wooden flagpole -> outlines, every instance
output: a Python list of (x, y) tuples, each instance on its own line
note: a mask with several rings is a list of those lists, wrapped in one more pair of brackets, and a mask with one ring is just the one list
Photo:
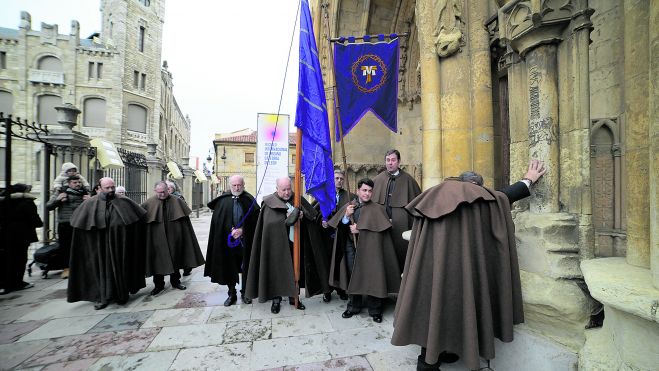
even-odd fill
[[(334, 62), (334, 55), (332, 47), (332, 40), (330, 36), (329, 16), (329, 12), (325, 6), (326, 15), (325, 20), (325, 24), (328, 36), (329, 50), (328, 49), (329, 60), (332, 70), (332, 93), (334, 101), (335, 116), (337, 120), (341, 151), (341, 155), (346, 187), (346, 191), (348, 192), (348, 196), (350, 196), (351, 191), (349, 178), (348, 180), (347, 158), (345, 150), (342, 122), (340, 114), (340, 104), (338, 99), (338, 95), (336, 91), (336, 72)], [(350, 233), (352, 237), (355, 248), (357, 248), (357, 239), (354, 234)], [(349, 220), (353, 222), (352, 215)], [(329, 7), (329, 4), (325, 5)]]
[[(294, 193), (294, 206), (300, 210), (301, 204), (301, 156), (302, 152), (301, 148), (302, 142), (302, 131), (297, 128), (296, 137), (295, 162)], [(299, 285), (300, 275), (300, 241), (301, 219), (299, 219), (294, 225), (294, 238), (293, 259), (294, 271), (295, 287), (296, 291), (295, 296), (295, 307), (297, 308), (299, 303), (300, 283)]]

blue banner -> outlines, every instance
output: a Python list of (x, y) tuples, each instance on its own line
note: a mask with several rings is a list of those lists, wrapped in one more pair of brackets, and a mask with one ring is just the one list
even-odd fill
[(335, 189), (333, 177), (333, 167), (325, 93), (308, 1), (301, 0), (299, 68), (298, 98), (296, 111), (295, 126), (302, 131), (301, 158), (301, 170), (305, 177), (306, 192), (310, 194), (319, 202), (321, 212), (324, 218), (328, 218), (335, 206)]
[[(342, 43), (337, 42), (334, 47), (336, 84), (341, 123), (344, 138), (366, 113), (370, 111), (392, 131), (397, 132), (397, 105), (398, 83), (399, 48), (398, 37), (390, 41), (367, 42), (357, 44), (352, 42)], [(337, 116), (336, 135), (337, 141), (340, 140), (338, 120)], [(380, 35), (379, 39), (383, 41), (384, 37)]]

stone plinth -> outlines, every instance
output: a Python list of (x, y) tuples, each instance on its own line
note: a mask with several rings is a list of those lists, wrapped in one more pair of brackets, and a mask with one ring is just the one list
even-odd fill
[(585, 280), (593, 297), (604, 304), (605, 315), (604, 326), (600, 329), (587, 331), (587, 340), (580, 355), (579, 364), (581, 369), (632, 370), (656, 370), (659, 363), (659, 319), (657, 315), (659, 304), (659, 290), (652, 285), (652, 279), (650, 270), (627, 264), (624, 258), (604, 258), (582, 261), (581, 266)]

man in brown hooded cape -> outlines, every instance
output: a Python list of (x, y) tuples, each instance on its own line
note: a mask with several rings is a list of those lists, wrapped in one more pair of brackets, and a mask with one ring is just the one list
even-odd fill
[(95, 302), (95, 309), (105, 308), (111, 300), (120, 304), (125, 304), (131, 294), (146, 286), (145, 274), (144, 226), (141, 220), (146, 213), (139, 205), (127, 197), (115, 196), (114, 181), (110, 178), (101, 178), (101, 192), (83, 202), (73, 213), (70, 222), (73, 229), (70, 260), (70, 270), (67, 294), (67, 302), (88, 301)]
[(362, 307), (362, 295), (367, 295), (367, 303), (369, 315), (378, 323), (382, 321), (382, 299), (387, 297), (391, 293), (398, 293), (400, 282), (400, 272), (391, 236), (391, 224), (383, 206), (370, 201), (373, 187), (373, 181), (367, 178), (359, 180), (357, 193), (359, 198), (359, 203), (350, 203), (343, 206), (329, 221), (329, 225), (338, 230), (333, 250), (334, 261), (339, 261), (339, 267), (332, 266), (331, 272), (339, 271), (337, 275), (330, 278), (331, 282), (338, 283), (339, 287), (347, 291), (350, 296), (346, 311), (342, 314), (342, 318), (349, 318), (361, 311)]
[[(222, 194), (208, 203), (208, 207), (213, 210), (206, 254), (207, 262), (204, 268), (204, 276), (209, 276), (212, 282), (227, 286), (229, 295), (223, 306), (231, 306), (237, 302), (237, 294), (236, 285), (239, 281), (239, 274), (242, 274), (242, 281), (241, 298), (245, 304), (250, 304), (251, 300), (245, 297), (245, 289), (250, 256), (254, 233), (260, 209), (252, 195), (244, 190), (244, 178), (238, 174), (229, 178), (231, 190)], [(235, 242), (235, 246), (230, 246), (229, 235)]]
[(385, 162), (386, 170), (379, 174), (374, 178), (373, 201), (384, 206), (392, 224), (392, 236), (398, 261), (399, 268), (402, 272), (404, 266), (408, 242), (402, 238), (402, 233), (412, 228), (412, 218), (404, 209), (406, 205), (422, 192), (415, 179), (403, 170), (399, 168), (400, 162), (400, 153), (393, 148), (385, 153)]
[[(245, 296), (251, 299), (258, 298), (260, 303), (273, 299), (271, 310), (274, 314), (279, 312), (282, 296), (289, 296), (289, 304), (294, 304), (293, 298), (298, 294), (295, 287), (292, 254), (293, 250), (292, 233), (294, 224), (301, 216), (300, 277), (299, 286), (305, 288), (306, 298), (329, 291), (328, 272), (329, 263), (321, 251), (323, 245), (317, 225), (314, 221), (317, 217), (316, 212), (306, 199), (301, 198), (301, 211), (292, 207), (293, 195), (290, 178), (279, 178), (277, 182), (276, 192), (263, 198), (261, 209), (257, 223), (252, 248)], [(298, 302), (298, 309), (306, 309), (302, 303)]]
[(469, 369), (480, 368), (479, 356), (489, 360), (494, 358), (494, 337), (508, 343), (513, 340), (513, 325), (524, 321), (522, 296), (513, 222), (510, 212), (511, 203), (529, 195), (529, 187), (545, 173), (543, 163), (533, 159), (524, 179), (499, 192), (482, 186), (482, 176), (472, 172), (465, 172), (458, 178), (451, 178), (425, 191), (405, 208), (414, 218), (403, 277), (394, 315), (394, 331), (391, 342), (395, 345), (417, 344), (423, 346), (416, 369), (438, 370), (441, 362), (453, 363), (461, 356)]
[(146, 227), (146, 277), (153, 276), (155, 288), (150, 294), (155, 295), (164, 290), (164, 275), (169, 275), (172, 287), (181, 290), (186, 290), (185, 286), (180, 283), (180, 269), (191, 269), (204, 264), (204, 259), (189, 217), (192, 211), (182, 199), (170, 195), (166, 182), (158, 182), (154, 190), (156, 194), (141, 205), (147, 212), (145, 217)]

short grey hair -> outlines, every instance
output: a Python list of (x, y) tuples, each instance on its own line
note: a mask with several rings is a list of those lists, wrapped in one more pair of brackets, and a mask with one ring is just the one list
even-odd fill
[(483, 186), (484, 180), (483, 182), (483, 177), (479, 174), (473, 171), (466, 171), (462, 173), (461, 173), (459, 177), (460, 180), (464, 182), (468, 182), (476, 184), (480, 186)]

